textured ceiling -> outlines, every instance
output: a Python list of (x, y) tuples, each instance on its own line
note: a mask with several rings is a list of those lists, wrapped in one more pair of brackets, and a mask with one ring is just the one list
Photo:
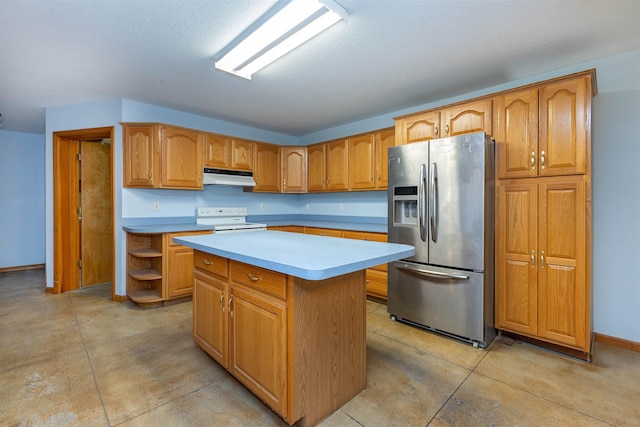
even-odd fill
[(277, 0), (0, 0), (0, 108), (5, 130), (44, 133), (44, 107), (120, 98), (129, 99), (297, 136), (453, 96), (640, 47), (640, 0), (533, 0), (523, 1), (483, 0), (337, 0), (347, 11), (350, 17), (254, 75), (250, 81), (214, 69), (213, 60), (234, 38), (273, 6)]

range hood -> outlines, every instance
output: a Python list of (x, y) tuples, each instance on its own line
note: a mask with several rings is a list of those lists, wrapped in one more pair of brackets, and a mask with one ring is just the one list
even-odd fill
[(224, 185), (235, 186), (252, 187), (257, 185), (253, 177), (253, 172), (247, 171), (228, 170), (213, 168), (204, 168), (203, 181), (204, 185)]

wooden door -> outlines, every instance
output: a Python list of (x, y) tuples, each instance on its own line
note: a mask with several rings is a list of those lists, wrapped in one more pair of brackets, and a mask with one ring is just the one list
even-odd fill
[(234, 139), (232, 141), (232, 159), (231, 166), (233, 169), (248, 170), (253, 170), (254, 164), (254, 142)]
[(440, 138), (441, 137), (440, 127), (441, 115), (440, 111), (428, 111), (397, 120), (395, 128), (396, 134), (396, 142), (398, 145)]
[(196, 189), (202, 189), (203, 185), (202, 179), (204, 163), (203, 158), (203, 140), (204, 136), (199, 132), (187, 129), (164, 126), (161, 129), (160, 144), (161, 158), (161, 186), (171, 188)]
[(498, 115), (498, 125), (496, 141), (496, 158), (498, 174), (498, 179), (511, 178), (534, 177), (538, 175), (538, 89), (531, 89), (518, 92), (508, 93), (497, 98), (496, 114)]
[(325, 177), (326, 171), (325, 167), (326, 157), (326, 144), (318, 144), (307, 147), (308, 165), (308, 174), (307, 191), (324, 191), (326, 188), (326, 182)]
[(80, 224), (81, 230), (81, 287), (111, 282), (112, 252), (112, 191), (111, 168), (111, 141), (106, 139), (98, 141), (80, 141), (80, 153), (81, 157), (80, 168), (81, 220)]
[(388, 189), (388, 149), (395, 145), (395, 128), (389, 128), (375, 133), (375, 147), (376, 151), (375, 155), (376, 163), (376, 189)]
[(284, 417), (287, 413), (287, 350), (286, 307), (284, 303), (261, 293), (232, 285), (229, 306), (230, 336), (229, 370), (234, 376), (276, 412)]
[(255, 145), (255, 160), (254, 177), (256, 184), (252, 191), (263, 191), (280, 192), (280, 147), (276, 145), (257, 143)]
[(307, 151), (306, 147), (282, 147), (282, 172), (283, 180), (282, 191), (290, 193), (303, 193), (307, 191)]
[(229, 168), (231, 165), (230, 150), (231, 152), (231, 139), (223, 135), (211, 134), (207, 133), (205, 137), (205, 166), (212, 168)]
[(368, 134), (361, 135), (348, 139), (348, 158), (349, 162), (348, 167), (349, 181), (349, 189), (373, 189), (375, 186), (375, 138), (373, 133)]
[(159, 165), (160, 161), (158, 143), (158, 130), (156, 126), (152, 125), (139, 125), (123, 125), (123, 187), (144, 187), (148, 188), (157, 186), (160, 180), (160, 176)]
[(540, 90), (540, 107), (539, 176), (549, 176), (581, 174), (586, 173), (587, 143), (587, 113), (588, 109), (587, 102), (591, 100), (587, 95), (587, 77), (545, 85)]
[(228, 284), (200, 271), (196, 270), (194, 277), (193, 302), (193, 338), (210, 356), (226, 369), (228, 368), (228, 318), (227, 314), (228, 294)]
[(511, 180), (510, 183), (497, 186), (496, 251), (496, 328), (533, 335), (537, 334), (538, 293), (537, 288), (537, 228), (538, 206), (538, 187), (535, 181), (514, 184)]
[(346, 139), (327, 143), (326, 154), (326, 168), (327, 182), (326, 189), (330, 191), (335, 190), (348, 190), (348, 140)]
[(585, 273), (586, 245), (585, 204), (585, 182), (570, 182), (548, 181), (540, 185), (539, 238), (538, 268), (539, 274), (539, 309), (538, 332), (540, 336), (557, 342), (567, 344), (588, 351), (589, 341), (586, 315), (588, 306)]
[(455, 136), (468, 133), (477, 132), (484, 132), (492, 136), (492, 104), (493, 102), (491, 98), (487, 98), (458, 105), (447, 108), (442, 112), (443, 126), (444, 130), (443, 137)]

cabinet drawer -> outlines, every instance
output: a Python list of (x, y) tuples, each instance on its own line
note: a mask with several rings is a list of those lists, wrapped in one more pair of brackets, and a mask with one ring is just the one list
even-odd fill
[(336, 237), (342, 237), (342, 231), (340, 230), (323, 228), (309, 227), (305, 227), (305, 234), (310, 234), (323, 236)]
[[(366, 232), (358, 231), (346, 231), (346, 230), (342, 232), (343, 238), (355, 239), (368, 241), (387, 242), (387, 234), (383, 233)], [(381, 271), (387, 271), (387, 264), (383, 264), (376, 266), (370, 268)]]
[(387, 299), (387, 272), (377, 271), (379, 270), (366, 269), (366, 288), (367, 294), (380, 298)]
[(196, 250), (194, 250), (194, 266), (199, 269), (212, 273), (225, 278), (228, 278), (228, 259)]
[(232, 260), (230, 263), (230, 276), (233, 281), (275, 296), (286, 300), (286, 275), (281, 273), (238, 262)]
[(180, 246), (180, 244), (173, 241), (173, 238), (177, 237), (186, 236), (198, 235), (205, 234), (211, 234), (211, 231), (193, 231), (189, 232), (181, 232), (169, 233), (168, 235), (169, 242), (168, 240), (168, 245), (171, 246)]

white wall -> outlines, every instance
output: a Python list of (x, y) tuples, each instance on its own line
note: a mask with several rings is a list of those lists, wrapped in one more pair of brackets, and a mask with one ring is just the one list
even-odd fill
[[(640, 311), (636, 308), (640, 300), (640, 288), (633, 269), (640, 261), (635, 243), (640, 237), (640, 174), (634, 173), (636, 160), (640, 158), (640, 49), (636, 50), (533, 76), (506, 84), (387, 114), (296, 138), (125, 100), (115, 104), (122, 114), (110, 114), (110, 103), (98, 103), (47, 109), (46, 193), (47, 203), (47, 283), (52, 284), (49, 268), (52, 264), (51, 131), (111, 125), (121, 121), (160, 121), (193, 128), (286, 145), (303, 145), (385, 127), (393, 126), (393, 117), (596, 67), (599, 92), (593, 103), (593, 331), (640, 343)], [(386, 215), (386, 196), (384, 192), (293, 195), (260, 195), (243, 193), (238, 189), (209, 188), (201, 192), (162, 190), (143, 190), (121, 189), (121, 142), (120, 127), (116, 125), (116, 199), (118, 220), (123, 217), (166, 216), (188, 216), (198, 204), (248, 204), (251, 215), (289, 212), (322, 215), (358, 215), (382, 217)], [(124, 240), (119, 236), (118, 294), (124, 294)], [(154, 213), (149, 206), (157, 199), (162, 204), (159, 213)], [(261, 203), (266, 203), (265, 213), (258, 210)]]
[(13, 132), (0, 130), (0, 268), (43, 264), (45, 260), (44, 242), (45, 238), (45, 204), (44, 181), (45, 174), (44, 145), (44, 135)]

